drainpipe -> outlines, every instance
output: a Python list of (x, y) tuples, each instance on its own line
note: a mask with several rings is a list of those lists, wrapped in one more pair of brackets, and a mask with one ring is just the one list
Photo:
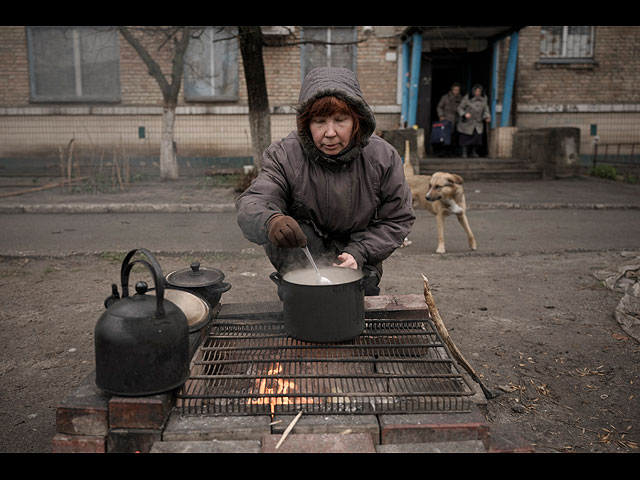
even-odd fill
[(402, 107), (401, 110), (401, 125), (406, 126), (408, 121), (409, 99), (409, 76), (410, 54), (409, 38), (402, 43), (402, 59), (401, 96)]
[(416, 123), (418, 99), (418, 85), (420, 72), (422, 48), (422, 37), (421, 33), (417, 32), (412, 35), (411, 70), (411, 74), (409, 92), (409, 103), (408, 112), (407, 127), (413, 127)]
[(510, 38), (509, 53), (506, 72), (504, 93), (503, 98), (503, 105), (501, 117), (501, 126), (508, 126), (512, 101), (513, 89), (515, 78), (517, 59), (519, 31), (511, 34)]
[(491, 117), (491, 121), (490, 125), (492, 129), (496, 127), (497, 123), (496, 114), (496, 110), (498, 91), (498, 81), (499, 59), (499, 39), (493, 42), (492, 76), (491, 81), (491, 111), (490, 113)]

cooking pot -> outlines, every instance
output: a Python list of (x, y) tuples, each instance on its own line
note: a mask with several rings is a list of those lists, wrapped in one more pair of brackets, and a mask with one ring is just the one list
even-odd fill
[(350, 340), (361, 334), (365, 326), (364, 299), (364, 276), (362, 271), (343, 267), (320, 267), (319, 273), (331, 281), (331, 285), (318, 285), (316, 271), (312, 269), (301, 269), (288, 272), (283, 275), (281, 281), (282, 287), (284, 328), (287, 335), (302, 341), (321, 343), (341, 342)]
[(231, 284), (223, 282), (225, 276), (223, 272), (217, 269), (208, 267), (201, 267), (200, 262), (192, 262), (190, 267), (174, 271), (168, 274), (165, 279), (168, 286), (183, 289), (197, 294), (205, 298), (211, 307), (215, 307), (218, 303), (223, 293), (227, 291), (231, 288)]
[[(171, 390), (183, 384), (189, 376), (189, 328), (185, 313), (174, 303), (166, 299), (162, 271), (156, 259), (146, 249), (136, 249), (129, 252), (122, 263), (121, 271), (122, 299), (117, 294), (117, 288), (112, 288), (112, 296), (105, 301), (106, 310), (97, 321), (94, 332), (96, 371), (96, 383), (99, 388), (111, 394), (127, 396), (151, 395)], [(131, 270), (137, 264), (145, 266), (151, 273), (155, 286), (155, 295), (146, 295), (149, 286), (141, 280), (135, 284), (136, 295), (129, 296), (129, 278)], [(138, 252), (144, 254), (148, 260), (130, 260)]]

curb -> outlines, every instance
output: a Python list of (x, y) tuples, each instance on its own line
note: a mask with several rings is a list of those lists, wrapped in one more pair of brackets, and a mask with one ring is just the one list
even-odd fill
[[(124, 203), (90, 204), (14, 204), (0, 205), (0, 214), (94, 214), (117, 213), (209, 213), (236, 212), (235, 203), (213, 204), (196, 203), (188, 204), (179, 204), (167, 203), (163, 204), (149, 203)], [(530, 203), (508, 202), (476, 202), (468, 204), (468, 210), (500, 210), (504, 209), (525, 210), (541, 210), (564, 209), (587, 210), (640, 210), (640, 204), (573, 203)]]
[(28, 204), (0, 205), (0, 214), (93, 214), (116, 213), (208, 213), (235, 212), (235, 204), (165, 204), (143, 203), (110, 203), (108, 204)]

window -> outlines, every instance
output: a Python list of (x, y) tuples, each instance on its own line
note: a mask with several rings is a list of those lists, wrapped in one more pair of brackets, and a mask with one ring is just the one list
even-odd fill
[(584, 60), (593, 58), (594, 42), (594, 26), (541, 26), (541, 41), (540, 48), (541, 60)]
[(238, 96), (238, 52), (237, 27), (208, 27), (196, 38), (191, 38), (185, 57), (185, 99), (191, 101), (211, 101), (236, 100)]
[(95, 101), (106, 102), (118, 102), (120, 97), (119, 47), (116, 29), (107, 27), (35, 27), (27, 27), (27, 36), (29, 63), (30, 96), (32, 101), (79, 102)]
[[(322, 66), (341, 67), (356, 71), (356, 47), (357, 33), (355, 27), (304, 27), (301, 34), (302, 44), (301, 54), (302, 60), (302, 78), (313, 68)], [(319, 42), (317, 43), (306, 43), (308, 42)]]

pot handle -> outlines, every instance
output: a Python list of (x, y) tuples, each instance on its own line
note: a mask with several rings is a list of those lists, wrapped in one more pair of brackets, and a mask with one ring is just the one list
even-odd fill
[[(134, 265), (139, 263), (145, 265), (151, 273), (153, 277), (156, 293), (156, 311), (158, 316), (165, 316), (164, 303), (164, 282), (159, 280), (163, 278), (162, 269), (153, 255), (147, 249), (139, 248), (130, 251), (126, 256), (123, 262), (121, 269), (122, 299), (129, 296), (128, 282), (130, 272)], [(142, 260), (130, 261), (137, 251), (142, 253), (148, 258), (149, 262)]]
[(218, 293), (222, 293), (226, 292), (231, 289), (232, 285), (229, 283), (223, 282), (215, 286), (211, 287), (209, 287), (213, 292)]

